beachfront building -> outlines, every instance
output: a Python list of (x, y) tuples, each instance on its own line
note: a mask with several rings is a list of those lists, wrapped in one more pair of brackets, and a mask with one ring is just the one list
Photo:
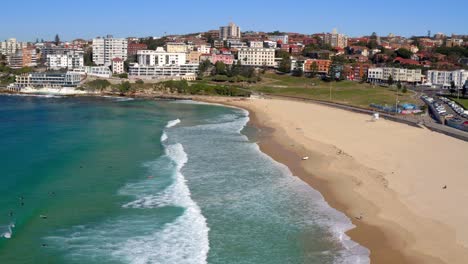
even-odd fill
[(422, 74), (421, 69), (410, 69), (402, 68), (385, 67), (381, 68), (372, 68), (368, 69), (367, 77), (369, 82), (374, 83), (387, 83), (391, 75), (394, 82), (400, 82), (413, 83), (413, 84), (417, 83), (421, 83), (424, 76)]
[(240, 39), (241, 37), (241, 32), (240, 27), (239, 27), (235, 24), (231, 22), (228, 26), (224, 26), (220, 27), (219, 33), (219, 37), (221, 40), (236, 39)]
[(11, 38), (0, 43), (0, 54), (5, 55), (10, 55), (14, 54), (18, 51), (23, 49), (27, 47), (27, 43), (25, 42), (18, 42), (15, 38)]
[(111, 66), (113, 58), (119, 58), (125, 61), (127, 58), (128, 41), (124, 38), (114, 38), (110, 35), (104, 38), (97, 38), (93, 39), (93, 61), (96, 65), (103, 66)]
[(31, 47), (32, 48), (25, 48), (18, 50), (13, 54), (8, 55), (7, 57), (7, 61), (10, 68), (15, 69), (19, 69), (25, 67), (33, 67), (37, 66), (37, 56), (36, 51), (35, 49)]
[(238, 52), (238, 59), (242, 65), (251, 66), (262, 66), (275, 67), (275, 49), (263, 48), (241, 48)]
[(456, 88), (461, 89), (468, 80), (468, 71), (464, 70), (446, 71), (429, 70), (427, 73), (427, 83), (435, 86), (441, 88), (447, 88), (447, 89), (451, 87), (452, 82), (454, 82)]
[(163, 48), (159, 47), (155, 50), (142, 50), (137, 52), (137, 58), (138, 64), (146, 66), (154, 66), (175, 65), (181, 65), (186, 64), (186, 52), (177, 52), (179, 53), (165, 51)]
[(53, 88), (74, 87), (78, 86), (81, 80), (81, 75), (77, 73), (72, 72), (60, 73), (41, 73), (36, 72), (32, 73), (24, 74), (16, 76), (16, 81), (15, 86), (19, 88), (24, 88), (28, 87), (33, 88)]
[(73, 69), (73, 72), (81, 75), (85, 75), (94, 77), (105, 78), (111, 78), (112, 76), (112, 72), (109, 67), (105, 66), (84, 66), (86, 67), (77, 68)]
[(85, 52), (81, 51), (69, 50), (71, 51), (68, 51), (64, 54), (51, 54), (47, 55), (46, 60), (46, 64), (49, 69), (55, 70), (62, 69), (66, 68), (71, 69), (79, 68), (84, 66), (84, 53)]
[(155, 50), (142, 50), (137, 52), (137, 59), (138, 63), (131, 64), (129, 68), (129, 76), (141, 78), (155, 78), (177, 76), (189, 76), (194, 77), (198, 71), (199, 64), (187, 64), (187, 55), (185, 52), (177, 53), (166, 52), (163, 48), (160, 47)]
[(124, 61), (122, 59), (118, 58), (114, 58), (112, 61), (112, 73), (115, 74), (121, 74), (125, 72), (124, 67)]
[(323, 38), (323, 42), (326, 44), (330, 45), (331, 47), (338, 48), (345, 48), (348, 44), (348, 38), (347, 36), (343, 34), (339, 34), (335, 28), (332, 33), (330, 33), (324, 34)]

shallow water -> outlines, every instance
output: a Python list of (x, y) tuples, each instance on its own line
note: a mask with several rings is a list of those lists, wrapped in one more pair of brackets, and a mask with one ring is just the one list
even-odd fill
[(368, 263), (368, 251), (348, 239), (342, 233), (351, 227), (349, 219), (326, 204), (320, 194), (292, 175), (288, 168), (260, 152), (258, 146), (250, 140), (255, 137), (255, 128), (246, 127), (249, 114), (243, 110), (190, 102), (123, 101), (116, 98), (45, 98), (0, 96), (0, 153), (3, 157), (1, 166), (0, 233), (11, 234), (11, 238), (0, 238), (0, 263), (274, 263)]

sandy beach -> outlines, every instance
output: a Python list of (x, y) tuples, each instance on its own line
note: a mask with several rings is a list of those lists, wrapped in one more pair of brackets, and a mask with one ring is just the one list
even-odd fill
[[(468, 184), (468, 143), (436, 132), (381, 119), (373, 123), (370, 116), (305, 102), (274, 99), (259, 99), (237, 100), (222, 98), (202, 99), (202, 100), (232, 105), (249, 110), (252, 124), (260, 129), (261, 133), (259, 145), (263, 151), (278, 161), (288, 166), (294, 174), (321, 192), (328, 203), (351, 218), (356, 227), (347, 233), (352, 239), (370, 249), (372, 263), (466, 263), (468, 259), (468, 211), (463, 208), (468, 202), (468, 193), (465, 189)], [(305, 156), (310, 158), (305, 161), (300, 159)]]

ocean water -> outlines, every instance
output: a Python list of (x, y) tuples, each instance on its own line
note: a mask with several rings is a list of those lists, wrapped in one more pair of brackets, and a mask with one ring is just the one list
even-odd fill
[(344, 215), (329, 207), (320, 194), (291, 174), (287, 167), (276, 162), (261, 152), (255, 142), (255, 129), (248, 126), (248, 113), (244, 110), (187, 101), (170, 102), (166, 101), (125, 100), (118, 98), (81, 98), (0, 96), (0, 263), (183, 263), (369, 263), (368, 250), (351, 241), (343, 232), (352, 227), (351, 222)]

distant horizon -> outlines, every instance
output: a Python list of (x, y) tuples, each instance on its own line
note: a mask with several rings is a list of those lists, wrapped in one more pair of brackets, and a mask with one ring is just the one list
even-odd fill
[[(196, 2), (184, 3), (179, 6), (166, 2), (143, 1), (136, 5), (129, 5), (123, 0), (105, 0), (97, 2), (90, 0), (84, 0), (72, 9), (66, 6), (58, 5), (54, 0), (44, 0), (40, 2), (28, 0), (21, 3), (28, 7), (23, 9), (20, 17), (17, 12), (4, 12), (2, 21), (11, 21), (8, 25), (0, 27), (0, 41), (15, 37), (20, 41), (34, 42), (38, 39), (53, 40), (57, 33), (65, 42), (80, 38), (89, 40), (98, 36), (112, 35), (116, 37), (143, 37), (171, 35), (180, 35), (218, 29), (232, 21), (241, 27), (242, 31), (268, 32), (277, 31), (308, 34), (330, 32), (335, 28), (340, 32), (350, 37), (358, 37), (368, 35), (374, 32), (381, 36), (386, 36), (391, 33), (404, 37), (419, 36), (427, 36), (429, 29), (432, 35), (440, 32), (449, 36), (453, 34), (468, 34), (466, 27), (468, 20), (463, 12), (468, 8), (468, 3), (460, 3), (456, 0), (445, 0), (446, 6), (457, 6), (449, 13), (443, 13), (429, 5), (396, 0), (391, 5), (365, 0), (356, 5), (352, 5), (344, 1), (335, 1), (335, 5), (331, 6), (326, 3), (318, 3), (307, 1), (293, 5), (276, 5), (264, 0), (254, 1), (239, 0), (235, 5), (216, 4), (210, 0), (201, 0)], [(3, 3), (4, 10), (14, 10), (18, 4), (13, 2)]]

